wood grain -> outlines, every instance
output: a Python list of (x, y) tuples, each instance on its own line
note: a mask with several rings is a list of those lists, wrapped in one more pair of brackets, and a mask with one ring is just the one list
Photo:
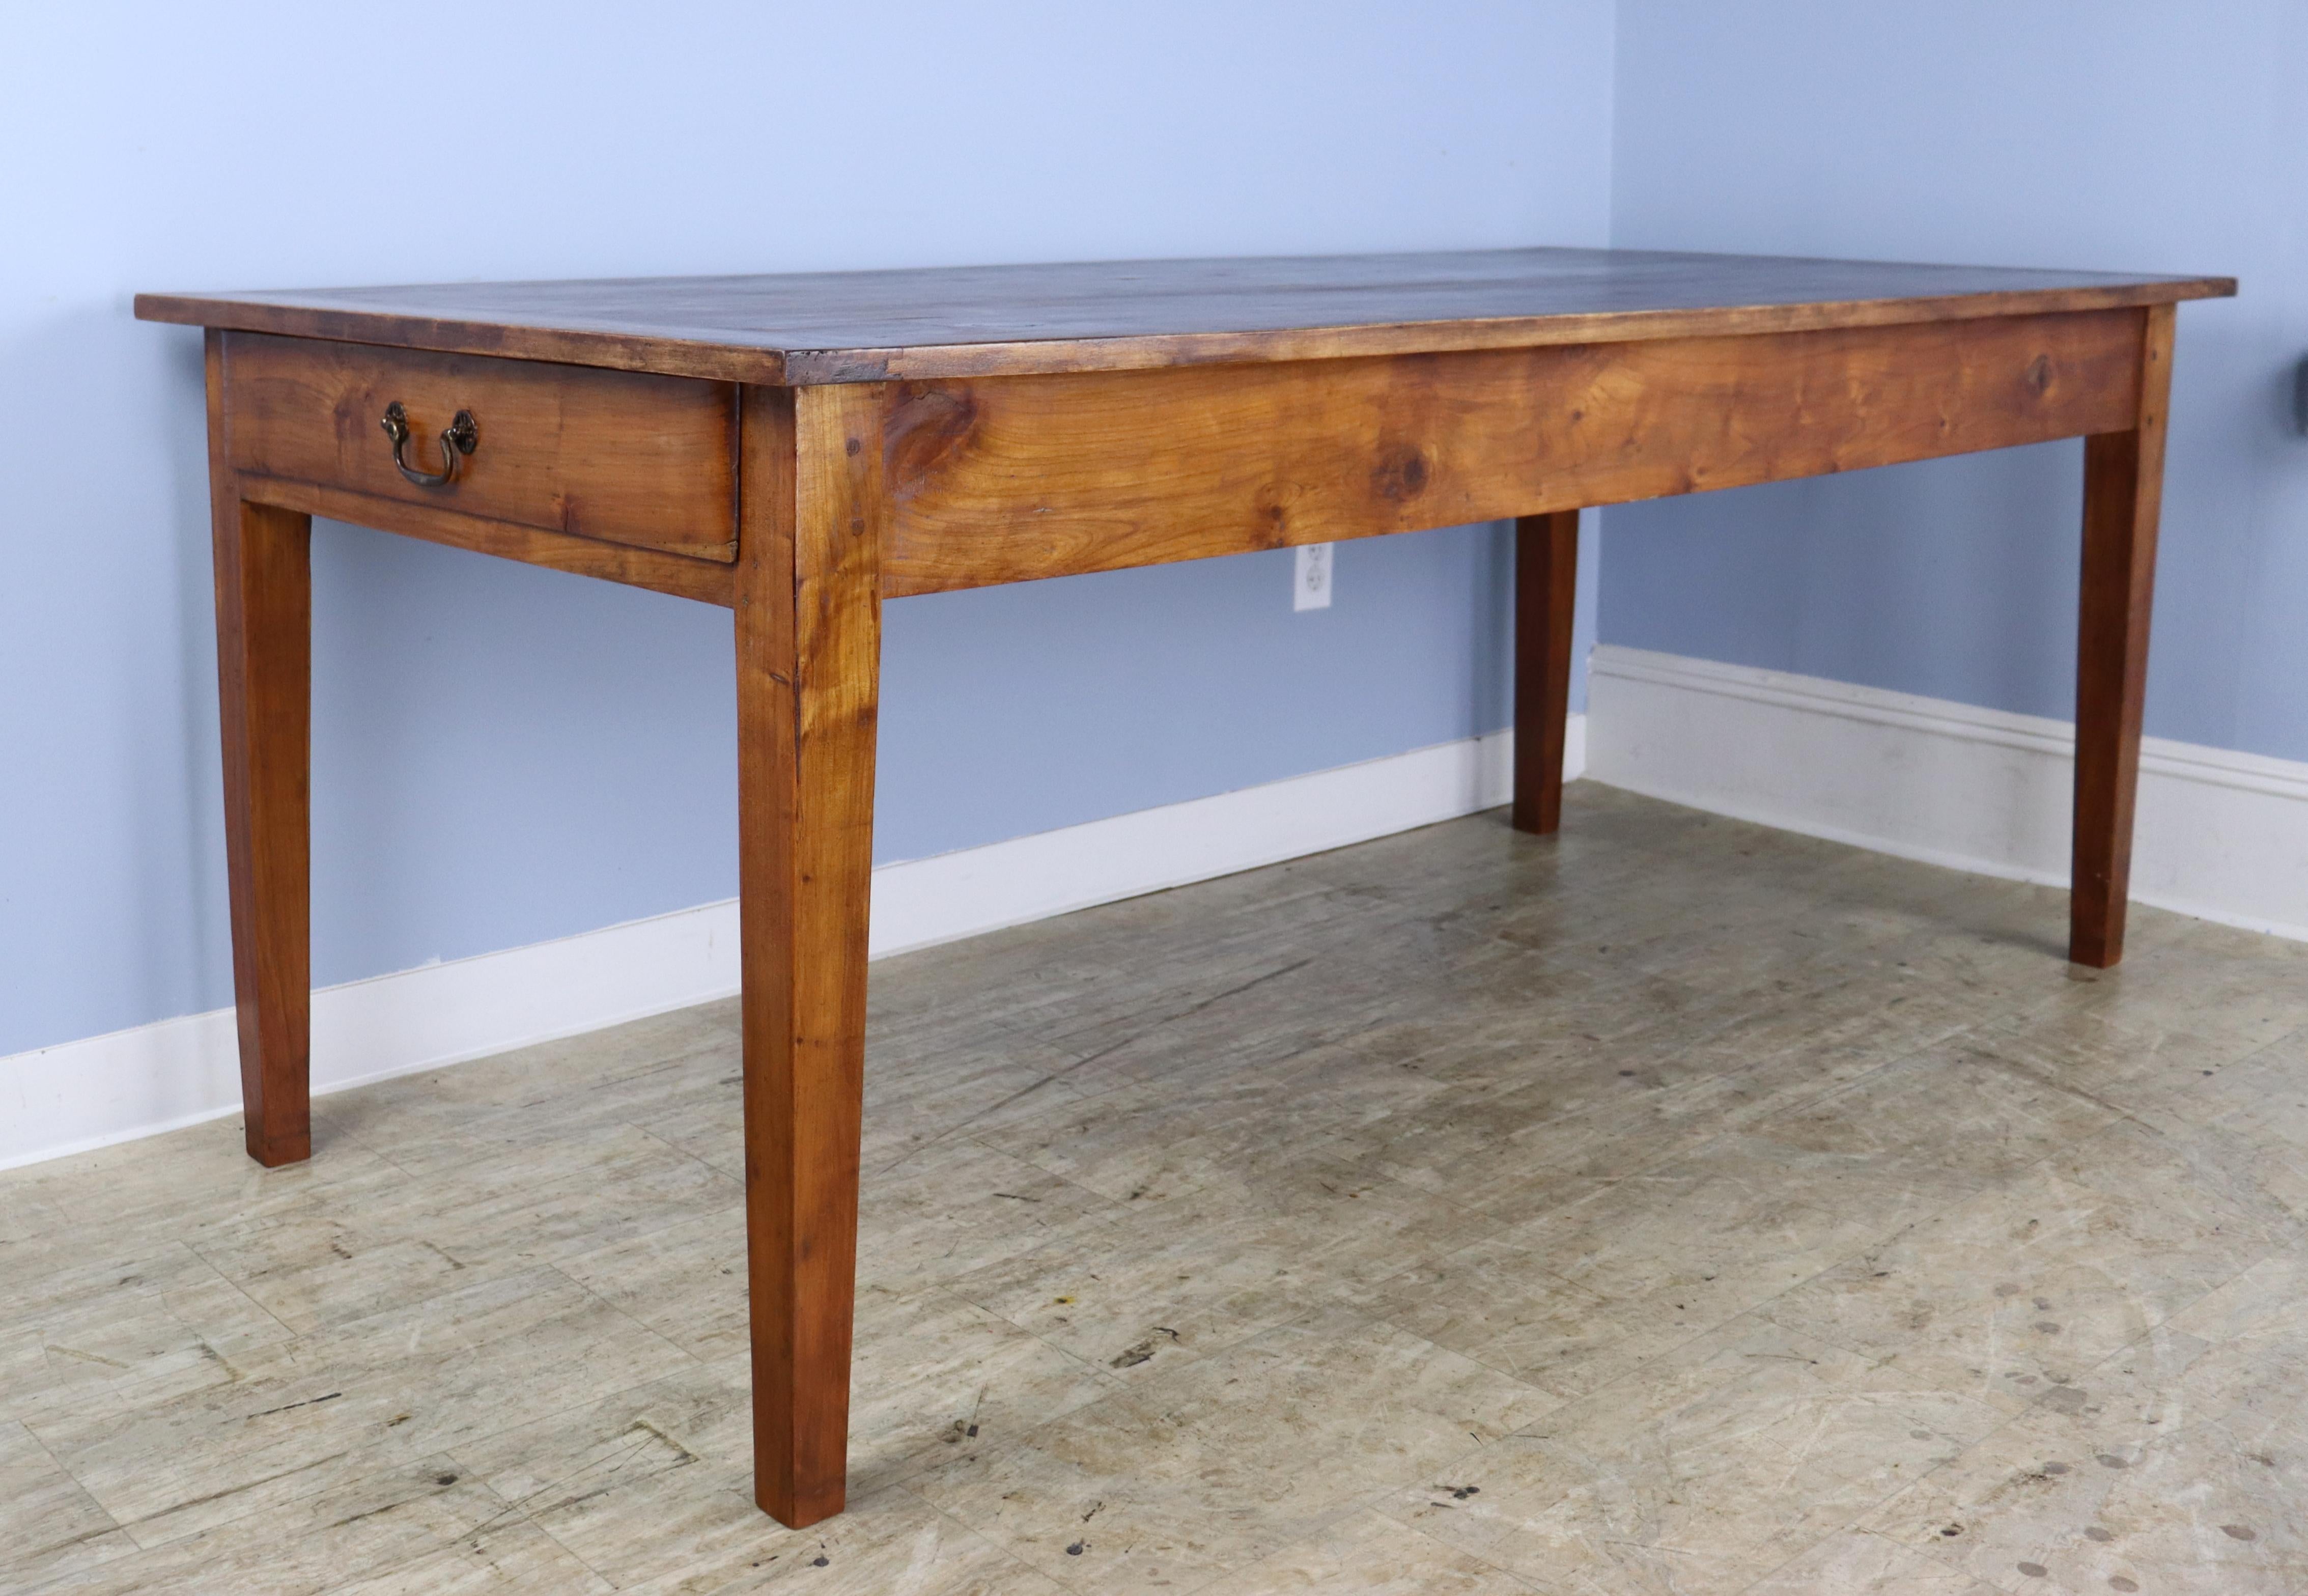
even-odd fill
[(262, 1164), (273, 1168), (309, 1158), (309, 773), (311, 641), (310, 521), (304, 513), (245, 501), (228, 462), (228, 415), (222, 393), (220, 338), (213, 332), (205, 341), (228, 898), (246, 1149)]
[(745, 522), (737, 578), (741, 921), (745, 1145), (757, 1502), (783, 1523), (798, 1528), (840, 1511), (844, 1501), (861, 1117), (879, 645), (877, 556), (887, 515), (872, 390), (749, 390), (745, 398)]
[(1560, 826), (1577, 570), (1579, 513), (1576, 509), (1520, 518), (1517, 523), (1514, 775), (1511, 822), (1515, 829), (1535, 834), (1554, 833)]
[(138, 297), (135, 313), (151, 319), (353, 341), (670, 373), (737, 382), (799, 384), (1291, 360), (1890, 324), (2001, 315), (2116, 308), (2234, 293), (2231, 279), (1581, 249), (1529, 249), (1392, 254), (1041, 264), (765, 276), (446, 285)]
[[(725, 561), (735, 558), (737, 428), (735, 387), (685, 378), (235, 332), (225, 340), (225, 383), (233, 416), (232, 463), (241, 473), (327, 486), (423, 510), (444, 510), (589, 539)], [(454, 481), (436, 487), (409, 483), (396, 468), (379, 419), (391, 401), (403, 401), (411, 423), (410, 460), (425, 471), (439, 469), (438, 434), (461, 409), (475, 413), (480, 445), (460, 462)]]
[(2137, 401), (2138, 310), (1877, 328), (1216, 368), (890, 384), (886, 444), (896, 515), (883, 574), (885, 594), (926, 592), (1529, 514), (1859, 468), (2131, 427)]
[(2123, 946), (2175, 315), (2169, 306), (2146, 311), (2141, 327), (2136, 427), (2087, 439), (2078, 655), (2077, 746), (2072, 840), (2070, 957), (2075, 963), (2106, 969), (2120, 962)]

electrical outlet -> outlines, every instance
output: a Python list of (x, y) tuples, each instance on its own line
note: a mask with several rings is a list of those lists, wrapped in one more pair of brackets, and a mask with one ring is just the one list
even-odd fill
[(1333, 560), (1333, 545), (1328, 542), (1298, 546), (1296, 550), (1293, 608), (1298, 611), (1330, 608), (1331, 601)]

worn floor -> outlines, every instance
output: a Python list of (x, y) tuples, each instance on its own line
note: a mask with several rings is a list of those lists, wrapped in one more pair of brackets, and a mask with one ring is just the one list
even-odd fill
[(727, 1004), (322, 1100), (312, 1163), (268, 1174), (244, 1160), (232, 1120), (0, 1177), (0, 1588), (13, 1592), (2308, 1592), (2308, 947), (2137, 910), (2130, 962), (2095, 980), (2064, 966), (2063, 894), (1910, 865), (1579, 785), (1559, 841), (1520, 839), (1488, 815), (876, 965), (874, 977), (851, 1512), (811, 1531), (786, 1532), (749, 1505), (736, 1040)]

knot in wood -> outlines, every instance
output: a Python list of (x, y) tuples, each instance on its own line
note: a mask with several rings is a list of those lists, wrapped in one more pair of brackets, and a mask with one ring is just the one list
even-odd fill
[(1373, 487), (1378, 496), (1392, 503), (1404, 503), (1419, 496), (1427, 485), (1429, 470), (1423, 454), (1415, 447), (1397, 444), (1384, 448), (1373, 472)]

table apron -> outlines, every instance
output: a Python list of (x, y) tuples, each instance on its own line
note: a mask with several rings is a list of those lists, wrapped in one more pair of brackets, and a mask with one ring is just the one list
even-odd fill
[(1183, 368), (881, 384), (881, 435), (892, 505), (883, 557), (883, 592), (895, 597), (1546, 513), (2131, 429), (2139, 414), (2145, 311), (2120, 309), (1788, 332)]
[(241, 473), (236, 479), (237, 492), (248, 502), (642, 588), (728, 608), (734, 605), (734, 566), (724, 562), (594, 539), (470, 514), (453, 508), (408, 504), (325, 484)]

